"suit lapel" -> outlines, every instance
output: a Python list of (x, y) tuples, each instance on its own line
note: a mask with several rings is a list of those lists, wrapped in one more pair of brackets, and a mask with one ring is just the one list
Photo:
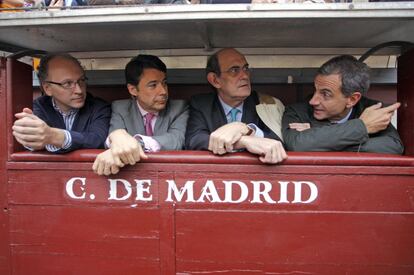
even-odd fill
[(258, 117), (256, 114), (256, 106), (257, 102), (255, 100), (255, 95), (253, 91), (252, 90), (252, 94), (250, 96), (246, 98), (243, 105), (243, 109), (242, 122), (247, 123), (253, 123), (257, 125), (259, 125), (259, 122)]
[(167, 132), (169, 123), (169, 118), (167, 117), (168, 111), (170, 107), (170, 101), (168, 101), (168, 102), (165, 109), (160, 111), (157, 117), (157, 119), (154, 126), (154, 135), (159, 135), (159, 133), (163, 133)]
[(212, 126), (210, 130), (213, 131), (222, 126), (228, 123), (222, 106), (218, 98), (217, 92), (214, 97), (213, 103), (212, 106), (212, 111), (211, 116)]
[(145, 129), (144, 122), (136, 102), (133, 98), (128, 102), (130, 103), (127, 109), (127, 114), (123, 117), (125, 117), (125, 122), (127, 127), (127, 131), (131, 133), (141, 134), (145, 135)]

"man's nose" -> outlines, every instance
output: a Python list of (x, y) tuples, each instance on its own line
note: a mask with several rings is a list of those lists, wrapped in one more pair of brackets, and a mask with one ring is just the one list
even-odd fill
[(159, 88), (159, 94), (162, 95), (168, 95), (168, 87), (167, 85), (163, 85), (161, 84)]
[(244, 69), (240, 70), (240, 78), (245, 79), (249, 79), (250, 77), (250, 71), (246, 70), (242, 70)]
[(77, 83), (76, 81), (75, 86), (73, 92), (79, 94), (79, 93), (83, 93), (83, 91), (81, 86), (78, 81)]
[(312, 96), (312, 97), (309, 102), (310, 105), (314, 106), (319, 105), (320, 101), (319, 98), (316, 93)]

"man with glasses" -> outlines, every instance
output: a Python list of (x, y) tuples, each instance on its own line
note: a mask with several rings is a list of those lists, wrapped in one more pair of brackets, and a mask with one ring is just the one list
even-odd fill
[(279, 137), (268, 128), (260, 119), (256, 111), (256, 106), (259, 102), (258, 94), (251, 91), (250, 74), (249, 66), (244, 56), (234, 48), (226, 48), (215, 53), (208, 59), (206, 71), (208, 82), (216, 89), (215, 93), (196, 95), (190, 100), (190, 115), (187, 126), (186, 135), (186, 148), (192, 150), (209, 150), (220, 155), (244, 149), (252, 153), (260, 155), (259, 160), (265, 163), (277, 163), (283, 161), (287, 156)]
[(77, 59), (68, 54), (57, 53), (44, 56), (39, 64), (38, 75), (42, 91), (46, 94), (33, 101), (33, 111), (25, 107), (22, 112), (15, 114), (17, 119), (13, 126), (13, 135), (20, 144), (31, 150), (45, 150), (56, 153), (63, 153), (83, 148), (103, 148), (108, 131), (111, 112), (110, 105), (101, 100), (86, 93), (86, 85), (87, 79), (84, 71)]

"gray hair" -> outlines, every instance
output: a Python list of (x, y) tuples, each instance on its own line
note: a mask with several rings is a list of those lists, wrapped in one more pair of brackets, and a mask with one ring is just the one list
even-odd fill
[(359, 92), (363, 95), (367, 94), (370, 84), (370, 68), (364, 63), (359, 61), (354, 57), (350, 55), (343, 55), (332, 58), (321, 66), (318, 70), (317, 75), (324, 75), (339, 74), (341, 77), (341, 89), (342, 93), (346, 96), (351, 96), (355, 92)]

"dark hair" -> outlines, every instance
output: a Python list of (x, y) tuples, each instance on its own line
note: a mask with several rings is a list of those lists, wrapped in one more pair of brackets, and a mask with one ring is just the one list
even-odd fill
[(155, 69), (167, 73), (167, 69), (165, 64), (156, 56), (152, 55), (146, 55), (140, 54), (129, 61), (125, 68), (125, 73), (126, 83), (136, 86), (139, 82), (142, 74), (144, 70), (150, 68)]
[(208, 58), (206, 68), (206, 75), (207, 75), (211, 72), (215, 73), (218, 76), (222, 75), (221, 74), (219, 62), (218, 55), (222, 50), (220, 50), (216, 52)]
[(341, 89), (342, 93), (346, 96), (351, 96), (354, 92), (359, 91), (362, 95), (366, 95), (370, 85), (370, 68), (364, 63), (359, 61), (354, 57), (350, 55), (343, 55), (332, 58), (321, 66), (318, 70), (317, 74), (324, 75), (339, 74), (341, 77)]
[(60, 58), (68, 60), (73, 62), (76, 64), (83, 70), (83, 69), (80, 63), (76, 58), (69, 54), (65, 53), (49, 53), (41, 58), (38, 68), (38, 70), (37, 74), (40, 82), (42, 83), (47, 79), (48, 75), (48, 70), (49, 70), (48, 66), (50, 61), (56, 58)]

